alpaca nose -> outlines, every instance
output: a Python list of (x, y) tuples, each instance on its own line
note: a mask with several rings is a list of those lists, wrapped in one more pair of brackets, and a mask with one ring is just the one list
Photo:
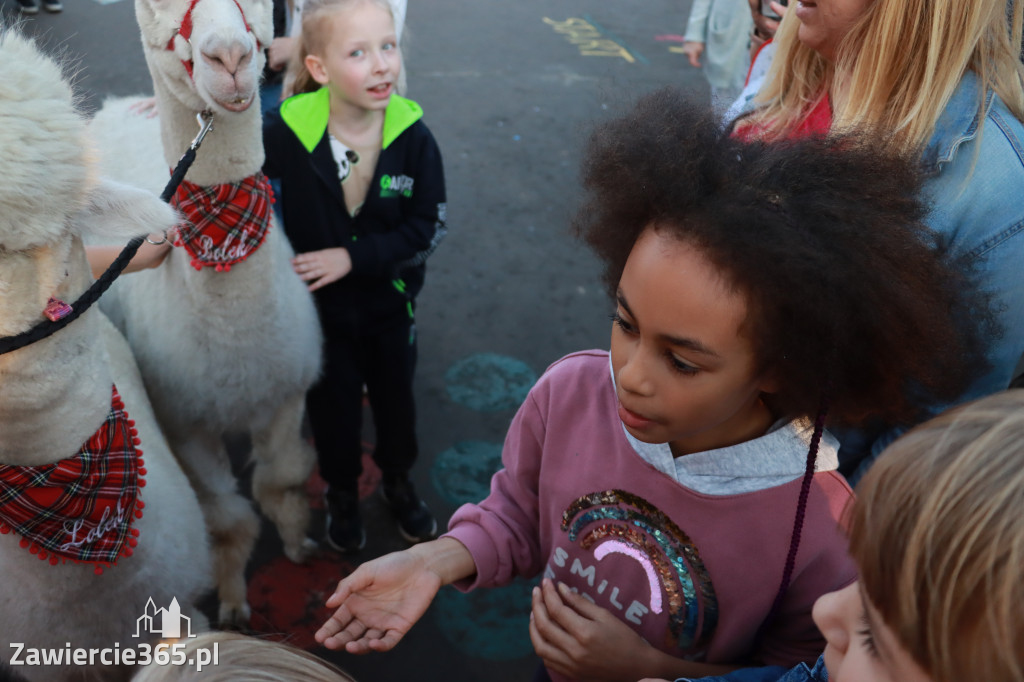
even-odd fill
[(202, 51), (202, 56), (211, 66), (223, 68), (228, 74), (234, 76), (253, 56), (253, 46), (235, 42), (229, 45), (218, 45)]

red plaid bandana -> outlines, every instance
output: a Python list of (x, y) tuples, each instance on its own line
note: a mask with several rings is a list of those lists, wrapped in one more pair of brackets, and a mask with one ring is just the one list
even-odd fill
[(270, 184), (261, 172), (237, 182), (203, 187), (186, 180), (182, 182), (170, 203), (184, 215), (187, 222), (179, 226), (175, 246), (183, 246), (192, 257), (192, 265), (198, 270), (205, 266), (213, 266), (218, 271), (228, 271), (232, 265), (245, 259), (261, 245), (269, 228), (272, 198)]
[(47, 465), (33, 466), (0, 465), (0, 534), (15, 532), (22, 536), (21, 546), (53, 565), (69, 560), (94, 564), (97, 573), (114, 564), (120, 556), (131, 556), (140, 532), (131, 526), (136, 518), (141, 518), (144, 504), (139, 498), (139, 489), (145, 485), (143, 463), (134, 421), (130, 420), (115, 386), (112, 390), (112, 406), (107, 418), (97, 431), (74, 456)]

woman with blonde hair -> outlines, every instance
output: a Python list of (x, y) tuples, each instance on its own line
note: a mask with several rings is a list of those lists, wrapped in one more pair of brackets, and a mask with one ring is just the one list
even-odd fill
[(1024, 390), (1009, 390), (969, 403), (916, 427), (892, 444), (862, 480), (852, 511), (850, 553), (860, 573), (859, 582), (817, 599), (813, 618), (829, 644), (814, 667), (801, 665), (785, 673), (778, 668), (745, 669), (720, 677), (702, 678), (702, 682), (953, 682), (976, 680), (987, 682), (1024, 682), (1024, 523)]
[[(1024, 251), (1024, 74), (1019, 55), (1024, 4), (1016, 0), (1009, 11), (1005, 0), (802, 0), (789, 8), (775, 36), (776, 52), (766, 85), (752, 104), (753, 110), (734, 123), (737, 134), (771, 140), (810, 134), (826, 134), (866, 128), (885, 136), (894, 150), (918, 154), (929, 178), (922, 192), (931, 209), (927, 221), (953, 253), (974, 260), (979, 284), (995, 296), (1003, 334), (993, 336), (988, 355), (990, 370), (976, 380), (958, 403), (1007, 388), (1024, 349), (1024, 279), (1018, 274)], [(842, 440), (842, 469), (850, 475), (862, 463), (853, 480), (898, 433), (882, 424), (871, 432), (847, 433)]]

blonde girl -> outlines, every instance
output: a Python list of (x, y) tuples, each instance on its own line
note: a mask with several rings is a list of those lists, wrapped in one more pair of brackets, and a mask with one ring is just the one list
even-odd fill
[(356, 552), (364, 546), (366, 538), (360, 514), (357, 483), (361, 472), (363, 389), (365, 384), (376, 430), (374, 459), (383, 472), (382, 491), (403, 535), (411, 543), (434, 537), (438, 524), (416, 492), (409, 477), (418, 452), (413, 385), (417, 348), (415, 316), (416, 298), (425, 280), (426, 261), (445, 234), (445, 185), (441, 155), (418, 104), (395, 94), (401, 70), (401, 55), (390, 4), (384, 0), (308, 0), (303, 5), (302, 68), (296, 79), (298, 93), (267, 115), (264, 125), (265, 175), (281, 182), (280, 200), (286, 233), (296, 253), (292, 267), (314, 293), (324, 334), (324, 372), (308, 394), (306, 404), (316, 446), (320, 472), (328, 484), (327, 543), (342, 552)]
[[(1019, 276), (1019, 264), (1024, 261), (1024, 205), (1018, 200), (1024, 191), (1024, 70), (1019, 57), (1024, 3), (1014, 2), (1008, 16), (1006, 0), (809, 0), (791, 4), (775, 36), (776, 53), (768, 80), (757, 99), (761, 106), (735, 124), (738, 132), (771, 140), (812, 133), (823, 134), (870, 127), (887, 138), (892, 148), (916, 154), (927, 177), (921, 197), (931, 210), (926, 222), (941, 236), (941, 246), (957, 254), (978, 258), (979, 283), (996, 297), (1005, 334), (991, 338), (988, 354), (990, 366), (955, 403), (1007, 388), (1024, 349), (1024, 281)], [(843, 471), (851, 475), (863, 459), (862, 470), (899, 432), (882, 425), (873, 430), (847, 434), (842, 444)]]

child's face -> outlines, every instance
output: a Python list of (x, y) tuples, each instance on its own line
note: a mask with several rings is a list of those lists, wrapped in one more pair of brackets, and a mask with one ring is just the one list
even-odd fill
[(932, 682), (930, 678), (898, 642), (895, 635), (862, 591), (858, 582), (846, 588), (820, 597), (813, 607), (813, 619), (828, 642), (823, 656), (831, 682)]
[(616, 317), (611, 340), (611, 356), (619, 407), (619, 416), (629, 433), (645, 443), (669, 443), (676, 456), (740, 443), (762, 435), (771, 424), (771, 415), (760, 400), (760, 393), (772, 388), (756, 374), (752, 343), (739, 332), (747, 314), (746, 300), (718, 276), (716, 268), (694, 247), (648, 228), (634, 244), (619, 283)]
[(381, 110), (386, 108), (400, 72), (401, 63), (392, 16), (388, 10), (373, 2), (365, 1), (337, 11), (325, 18), (330, 23), (326, 46), (321, 55), (310, 54), (306, 59), (306, 65), (315, 81), (323, 85), (328, 85), (334, 100), (366, 110)]

